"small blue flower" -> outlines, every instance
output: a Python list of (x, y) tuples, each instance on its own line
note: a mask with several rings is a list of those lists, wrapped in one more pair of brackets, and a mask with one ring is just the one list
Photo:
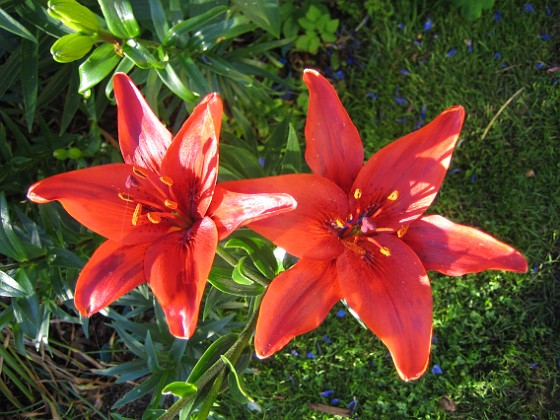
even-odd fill
[(405, 105), (407, 104), (407, 100), (404, 98), (399, 97), (395, 97), (394, 99), (398, 104)]
[(473, 182), (475, 182), (477, 178), (477, 174), (475, 173), (473, 173), (470, 177), (470, 181)]
[(536, 69), (541, 69), (545, 66), (544, 63), (540, 62), (542, 63), (537, 63), (535, 66)]
[(310, 350), (306, 355), (307, 358), (310, 359), (314, 359), (315, 357), (315, 356)]
[(424, 31), (426, 32), (432, 29), (433, 25), (433, 23), (431, 19), (427, 19), (424, 24)]
[(501, 22), (501, 21), (503, 17), (502, 13), (498, 11), (495, 11), (494, 14), (494, 22), (497, 23)]
[(326, 335), (324, 335), (323, 338), (324, 341), (330, 344), (332, 344), (332, 340)]
[(502, 58), (502, 56), (501, 52), (495, 52), (494, 55), (494, 59), (498, 60)]
[(454, 48), (450, 50), (446, 53), (447, 58), (448, 57), (454, 56), (457, 52), (458, 50), (455, 48)]
[(545, 40), (546, 41), (551, 39), (551, 36), (548, 34), (541, 34), (540, 37), (541, 40)]
[(548, 6), (545, 7), (545, 12), (547, 16), (552, 16), (552, 11), (550, 7)]
[(432, 371), (433, 374), (439, 375), (443, 374), (443, 372), (440, 366), (436, 364), (436, 365), (433, 366)]
[(334, 392), (334, 390), (326, 390), (320, 393), (320, 395), (324, 397), (330, 397)]
[(368, 92), (367, 97), (373, 100), (377, 100), (379, 97), (379, 96), (378, 92)]
[(402, 23), (398, 23), (397, 26), (399, 29), (404, 30), (406, 26), (406, 25)]
[(534, 13), (534, 6), (530, 3), (525, 3), (523, 7), (524, 11), (528, 13)]
[(341, 70), (339, 70), (334, 73), (335, 78), (339, 79), (340, 80), (344, 78), (344, 72)]
[(423, 43), (419, 40), (414, 40), (413, 43), (417, 46), (421, 46), (422, 44)]
[(535, 369), (538, 365), (538, 363), (534, 362), (532, 362), (529, 364), (532, 369)]
[(346, 408), (350, 409), (354, 409), (352, 408), (356, 407), (357, 403), (356, 399), (354, 399), (348, 404), (347, 404)]
[(461, 169), (459, 168), (453, 168), (452, 170), (451, 168), (450, 174), (455, 174), (461, 172)]
[(434, 343), (438, 343), (438, 339), (437, 336), (434, 335), (432, 338), (432, 342)]
[(425, 125), (425, 121), (424, 120), (420, 120), (414, 125), (413, 130), (417, 130), (419, 129)]
[(409, 71), (403, 68), (402, 68), (399, 70), (402, 75), (409, 75), (410, 73)]
[(265, 164), (265, 159), (261, 157), (260, 158), (259, 156), (258, 161), (260, 165), (260, 166), (264, 168)]
[(426, 104), (423, 104), (419, 115), (420, 119), (424, 120), (426, 116), (427, 107)]
[(331, 400), (330, 403), (332, 405), (338, 405), (339, 403), (339, 399), (337, 398), (335, 398)]
[(473, 49), (473, 44), (472, 40), (468, 39), (469, 40), (465, 40), (465, 42), (468, 48), (468, 52), (471, 53), (472, 53), (474, 48)]
[(299, 352), (298, 354), (297, 350), (293, 349), (292, 351), (291, 349), (291, 354), (296, 357), (299, 357)]
[(539, 266), (538, 263), (536, 263), (533, 265), (532, 272), (533, 274), (537, 274), (539, 270)]
[(278, 61), (282, 64), (286, 64), (287, 63), (287, 59), (284, 57), (280, 57)]
[(342, 309), (339, 309), (336, 314), (337, 317), (340, 318), (344, 317), (346, 314), (346, 310)]

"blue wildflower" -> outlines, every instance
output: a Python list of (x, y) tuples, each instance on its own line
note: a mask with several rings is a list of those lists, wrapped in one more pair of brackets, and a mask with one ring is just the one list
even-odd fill
[(344, 317), (346, 315), (346, 311), (343, 309), (339, 309), (336, 314), (337, 317), (340, 318)]
[(502, 56), (501, 52), (495, 52), (494, 55), (494, 59), (498, 60), (502, 58)]
[(439, 340), (438, 340), (437, 336), (434, 335), (432, 338), (432, 342), (434, 343), (438, 343)]
[(335, 78), (339, 79), (339, 80), (344, 78), (344, 72), (341, 70), (339, 70), (334, 73)]
[(470, 177), (470, 181), (473, 182), (475, 182), (477, 178), (477, 174), (475, 173), (473, 173)]
[(454, 48), (450, 50), (446, 53), (447, 58), (448, 57), (454, 56), (457, 52), (458, 50), (455, 48)]
[(528, 13), (534, 13), (534, 6), (530, 3), (525, 3), (523, 7), (524, 11)]
[(417, 46), (421, 46), (422, 44), (420, 40), (414, 40), (414, 41), (413, 43)]
[(426, 116), (427, 106), (426, 104), (423, 104), (422, 109), (421, 107), (420, 113), (419, 115), (420, 119), (424, 120)]
[(537, 63), (535, 66), (536, 69), (542, 69), (544, 67), (544, 63), (540, 62), (542, 63)]
[(541, 34), (540, 37), (541, 40), (545, 40), (546, 41), (551, 39), (551, 36), (548, 34)]
[(406, 25), (402, 23), (398, 23), (397, 26), (399, 29), (404, 30), (406, 26)]
[(402, 68), (399, 70), (402, 75), (409, 75), (410, 73), (409, 71), (403, 68)]
[(538, 365), (538, 363), (534, 362), (532, 362), (529, 364), (532, 369), (535, 369)]
[(502, 13), (498, 11), (495, 11), (494, 14), (494, 22), (497, 23), (501, 22), (501, 21), (503, 17)]
[(353, 409), (355, 406), (356, 408), (357, 402), (355, 398), (348, 404), (347, 404), (346, 408), (351, 409)]
[(332, 340), (326, 335), (324, 335), (323, 338), (324, 341), (330, 344), (332, 344)]
[(368, 92), (367, 97), (373, 100), (375, 100), (379, 98), (379, 96), (378, 92)]
[(425, 21), (424, 26), (424, 31), (426, 32), (432, 29), (433, 25), (433, 23), (431, 19), (429, 18)]
[(473, 44), (472, 40), (468, 39), (466, 40), (465, 41), (465, 42), (468, 48), (468, 52), (471, 53), (473, 52)]
[(455, 174), (461, 172), (461, 169), (459, 168), (454, 168), (450, 170), (450, 174)]
[(398, 97), (394, 97), (395, 102), (399, 103), (397, 104), (405, 105), (407, 104), (407, 100), (404, 98)]
[(339, 399), (337, 398), (335, 398), (331, 400), (330, 403), (332, 405), (338, 405), (339, 403)]
[(261, 157), (260, 158), (259, 156), (258, 161), (260, 165), (260, 166), (264, 168), (265, 164), (265, 159)]
[(320, 393), (320, 395), (324, 397), (328, 397), (331, 396), (334, 392), (334, 390), (326, 390)]
[(443, 374), (443, 372), (440, 366), (436, 364), (436, 365), (433, 366), (432, 371), (433, 374), (439, 375)]
[(310, 359), (314, 359), (315, 357), (314, 352), (313, 354), (310, 350), (306, 355), (307, 358)]
[(283, 65), (287, 63), (287, 59), (285, 57), (281, 57), (277, 60), (282, 64), (283, 64)]
[(533, 266), (532, 271), (533, 274), (537, 274), (539, 270), (538, 262), (537, 264), (536, 262)]
[(297, 350), (293, 349), (292, 351), (291, 349), (291, 354), (296, 357), (299, 357), (299, 352), (298, 354)]

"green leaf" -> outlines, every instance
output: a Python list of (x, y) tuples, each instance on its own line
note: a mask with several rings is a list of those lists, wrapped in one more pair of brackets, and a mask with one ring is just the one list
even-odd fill
[(213, 364), (220, 359), (221, 355), (226, 353), (236, 341), (239, 335), (231, 333), (217, 339), (214, 343), (212, 343), (200, 358), (189, 375), (187, 382), (192, 383), (196, 383)]
[(306, 19), (310, 21), (311, 22), (315, 22), (319, 20), (321, 18), (322, 14), (321, 10), (316, 6), (312, 4), (309, 8), (305, 15)]
[(27, 124), (28, 131), (31, 133), (36, 110), (38, 90), (38, 65), (39, 60), (38, 51), (38, 43), (24, 39), (22, 42), (22, 58), (23, 56), (21, 72), (23, 93), (23, 98), (25, 113), (25, 117)]
[(21, 43), (17, 48), (16, 47), (0, 68), (0, 73), (2, 76), (0, 79), (0, 97), (4, 96), (4, 95), (8, 90), (16, 81), (20, 75), (21, 61), (21, 52), (22, 48)]
[(135, 65), (143, 69), (155, 68), (159, 68), (161, 69), (165, 68), (165, 64), (156, 59), (144, 45), (139, 41), (132, 39), (128, 39), (125, 44), (122, 48), (122, 50), (126, 57), (130, 59)]
[(50, 51), (55, 61), (62, 63), (68, 63), (79, 59), (85, 56), (90, 51), (93, 46), (93, 40), (91, 36), (78, 33), (73, 33), (71, 34), (65, 35), (57, 40), (51, 47)]
[(5, 192), (0, 192), (0, 253), (20, 262), (28, 260), (23, 244), (14, 231), (12, 227), (12, 221), (9, 213), (8, 206), (4, 193)]
[(18, 22), (2, 9), (0, 7), (0, 28), (12, 33), (34, 43), (38, 43), (36, 37), (25, 27)]
[(193, 104), (197, 102), (198, 98), (192, 91), (188, 89), (169, 62), (163, 69), (155, 68), (160, 78), (169, 89), (175, 94), (181, 98), (185, 102)]
[(278, 38), (280, 35), (280, 22), (281, 24), (279, 1), (277, 0), (233, 0), (233, 4), (238, 7), (241, 11), (245, 15), (258, 26)]
[(88, 59), (79, 66), (80, 83), (78, 91), (87, 98), (89, 96), (88, 91), (94, 86), (101, 82), (115, 67), (121, 59), (121, 57), (115, 53), (114, 46), (111, 44), (103, 44), (95, 49)]
[(163, 43), (165, 45), (173, 45), (176, 41), (184, 36), (187, 36), (190, 32), (198, 30), (208, 25), (208, 23), (228, 10), (227, 6), (217, 6), (204, 13), (174, 25), (166, 34)]
[(302, 168), (302, 154), (297, 134), (292, 124), (289, 124), (288, 136), (287, 141), (286, 150), (283, 157), (281, 164), (281, 174), (292, 173), (300, 173)]
[(197, 388), (193, 383), (175, 381), (170, 383), (164, 387), (161, 394), (171, 394), (181, 398), (184, 398), (190, 395), (196, 394)]
[(245, 403), (254, 401), (248, 394), (245, 390), (242, 381), (241, 377), (239, 376), (235, 367), (225, 355), (221, 355), (221, 360), (229, 367), (230, 371), (229, 379), (230, 389), (235, 400), (240, 403)]
[(110, 31), (117, 37), (125, 39), (137, 37), (140, 33), (140, 28), (134, 16), (130, 2), (127, 0), (98, 0), (101, 9)]
[(21, 297), (25, 297), (29, 295), (26, 291), (17, 281), (7, 274), (1, 271), (0, 272), (0, 296), (14, 298)]
[(158, 39), (161, 43), (165, 40), (166, 34), (169, 30), (169, 26), (168, 23), (163, 6), (160, 0), (149, 0), (150, 13), (153, 24)]
[(61, 124), (59, 132), (59, 135), (62, 135), (66, 130), (69, 125), (72, 121), (79, 107), (80, 103), (80, 95), (77, 95), (76, 93), (78, 89), (78, 76), (75, 70), (70, 73), (66, 95), (63, 109), (61, 119)]
[(226, 248), (235, 248), (242, 249), (249, 255), (255, 266), (266, 278), (271, 279), (275, 277), (278, 268), (277, 266), (277, 262), (272, 250), (266, 241), (257, 237), (235, 237), (228, 240), (225, 245)]
[(264, 176), (263, 170), (258, 160), (251, 152), (244, 148), (223, 143), (220, 143), (220, 166), (230, 171), (235, 174), (237, 179), (256, 178)]
[(260, 296), (264, 291), (264, 287), (255, 283), (248, 285), (242, 285), (232, 280), (232, 270), (218, 267), (214, 267), (209, 275), (208, 280), (214, 287), (224, 293), (236, 296), (245, 297)]
[(233, 280), (239, 284), (244, 285), (252, 285), (254, 282), (248, 277), (244, 274), (245, 269), (244, 271), (243, 267), (245, 263), (247, 257), (244, 257), (240, 258), (232, 273), (232, 276)]

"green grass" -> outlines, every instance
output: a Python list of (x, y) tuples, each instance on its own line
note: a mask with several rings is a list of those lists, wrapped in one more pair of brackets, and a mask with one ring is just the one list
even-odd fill
[[(362, 44), (350, 52), (358, 63), (344, 67), (345, 77), (335, 85), (343, 101), (363, 137), (367, 157), (387, 143), (413, 130), (424, 104), (427, 122), (450, 105), (462, 104), (468, 115), (448, 176), (430, 213), (439, 213), (455, 221), (476, 226), (517, 247), (528, 258), (530, 271), (523, 275), (495, 272), (452, 278), (431, 273), (434, 298), (434, 342), (429, 370), (420, 380), (409, 383), (400, 382), (382, 343), (350, 316), (336, 318), (336, 307), (318, 329), (296, 339), (271, 359), (251, 362), (251, 373), (245, 376), (247, 389), (263, 410), (251, 413), (225, 399), (217, 411), (229, 418), (333, 418), (308, 407), (309, 402), (329, 405), (332, 398), (339, 398), (339, 408), (357, 400), (356, 418), (554, 418), (560, 415), (560, 271), (558, 266), (560, 251), (560, 150), (559, 145), (560, 85), (553, 82), (560, 74), (546, 70), (558, 64), (559, 9), (551, 4), (553, 16), (546, 15), (543, 4), (534, 2), (535, 13), (524, 12), (522, 1), (503, 1), (494, 8), (502, 13), (502, 21), (496, 23), (492, 12), (486, 12), (479, 21), (467, 22), (445, 1), (432, 6), (401, 4), (392, 16), (370, 16), (370, 21), (354, 36)], [(345, 18), (345, 27), (355, 28), (364, 15), (363, 11)], [(434, 22), (431, 30), (425, 33), (422, 26), (428, 17)], [(441, 376), (430, 372), (435, 363), (443, 369)], [(406, 98), (406, 105), (395, 103), (395, 96)], [(327, 389), (335, 392), (328, 398), (319, 394)], [(473, 52), (469, 52), (465, 40), (472, 40)], [(542, 40), (540, 34), (550, 34), (551, 40)], [(315, 359), (305, 358), (308, 351), (314, 352)], [(332, 345), (323, 340), (325, 334), (332, 340)], [(451, 49), (458, 49), (453, 56), (446, 55)], [(399, 69), (405, 69), (411, 74), (403, 75)], [(421, 38), (419, 47), (413, 41)]]

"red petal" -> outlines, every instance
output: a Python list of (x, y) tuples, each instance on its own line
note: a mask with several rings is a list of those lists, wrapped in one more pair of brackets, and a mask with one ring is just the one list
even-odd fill
[[(420, 217), (434, 199), (440, 187), (450, 163), (453, 150), (458, 139), (464, 116), (464, 109), (458, 106), (446, 110), (430, 123), (419, 130), (399, 139), (385, 147), (371, 157), (361, 170), (352, 188), (353, 193), (358, 189), (361, 193), (361, 198), (353, 202), (356, 208), (366, 209), (375, 203), (382, 206), (382, 211), (375, 219), (376, 226), (399, 228), (403, 225)], [(387, 199), (394, 191), (396, 195), (395, 201)]]
[(325, 178), (309, 174), (297, 174), (219, 183), (222, 187), (230, 191), (249, 194), (258, 193), (285, 193), (290, 195), (297, 201), (297, 209), (278, 215), (272, 218), (251, 223), (249, 227), (284, 249), (291, 254), (301, 258), (309, 258), (321, 260), (329, 260), (338, 256), (344, 249), (332, 226), (338, 218), (345, 218), (347, 214), (348, 202), (346, 194), (336, 185)]
[(143, 260), (147, 244), (132, 246), (124, 246), (111, 241), (106, 241), (97, 249), (81, 272), (76, 285), (74, 301), (77, 309), (85, 316), (89, 316), (104, 308), (139, 285), (146, 281), (143, 268)]
[(214, 258), (217, 245), (217, 231), (212, 219), (204, 218), (193, 225), (189, 230), (176, 232), (168, 235), (148, 248), (145, 258), (145, 274), (155, 295), (165, 312), (171, 334), (180, 338), (190, 338), (196, 329), (200, 303)]
[(423, 216), (412, 224), (402, 239), (415, 251), (427, 270), (436, 270), (444, 274), (452, 276), (458, 276), (468, 273), (474, 273), (486, 270), (503, 270), (517, 272), (526, 272), (528, 267), (526, 260), (523, 255), (510, 246), (472, 227), (456, 224), (438, 215)]
[[(367, 253), (363, 256), (348, 249), (337, 261), (338, 276), (343, 298), (365, 323), (384, 343), (388, 347), (400, 377), (404, 380), (416, 379), (424, 373), (428, 363), (431, 343), (432, 321), (432, 298), (429, 280), (420, 261), (411, 249), (400, 240), (390, 235), (381, 235), (374, 238), (377, 244), (364, 240), (357, 243)], [(385, 254), (380, 251), (383, 246)]]
[(219, 240), (224, 239), (234, 230), (242, 225), (271, 217), (295, 209), (297, 204), (293, 197), (287, 194), (246, 194), (233, 192), (223, 188), (218, 184), (215, 190), (211, 205), (208, 211), (208, 216), (212, 218), (218, 228)]
[(161, 174), (167, 176), (173, 180), (173, 190), (180, 192), (181, 205), (190, 211), (192, 217), (203, 217), (211, 201), (217, 177), (218, 165), (218, 141), (220, 133), (223, 107), (222, 102), (218, 94), (214, 93), (206, 96), (200, 104), (196, 106), (193, 112), (184, 124), (171, 144), (162, 164)]
[(308, 114), (305, 128), (306, 144), (305, 158), (309, 166), (315, 174), (324, 176), (337, 184), (347, 193), (352, 185), (357, 174), (363, 164), (364, 158), (364, 153), (361, 139), (359, 134), (342, 104), (335, 90), (329, 82), (315, 70), (304, 70), (303, 79), (309, 90), (309, 101)]
[(150, 241), (156, 239), (166, 232), (171, 226), (165, 221), (157, 225), (148, 222), (146, 218), (142, 218), (136, 226), (131, 223), (136, 204), (119, 198), (119, 193), (130, 194), (131, 190), (137, 198), (149, 196), (149, 191), (126, 188), (126, 181), (132, 173), (132, 167), (125, 164), (109, 164), (59, 174), (45, 179), (36, 183), (29, 188), (28, 198), (37, 203), (43, 203), (58, 200), (72, 217), (93, 231), (111, 240), (128, 244)]
[(269, 286), (261, 304), (255, 335), (255, 347), (257, 355), (262, 358), (270, 356), (282, 348), (294, 337), (316, 328), (325, 318), (331, 308), (341, 297), (336, 275), (335, 260), (327, 262), (303, 259), (290, 269), (281, 273)]
[(140, 92), (129, 77), (123, 73), (116, 73), (113, 79), (115, 96), (118, 110), (118, 133), (121, 150), (124, 160), (127, 164), (134, 165), (158, 172), (165, 154), (172, 140), (172, 135), (159, 120), (153, 112)]

